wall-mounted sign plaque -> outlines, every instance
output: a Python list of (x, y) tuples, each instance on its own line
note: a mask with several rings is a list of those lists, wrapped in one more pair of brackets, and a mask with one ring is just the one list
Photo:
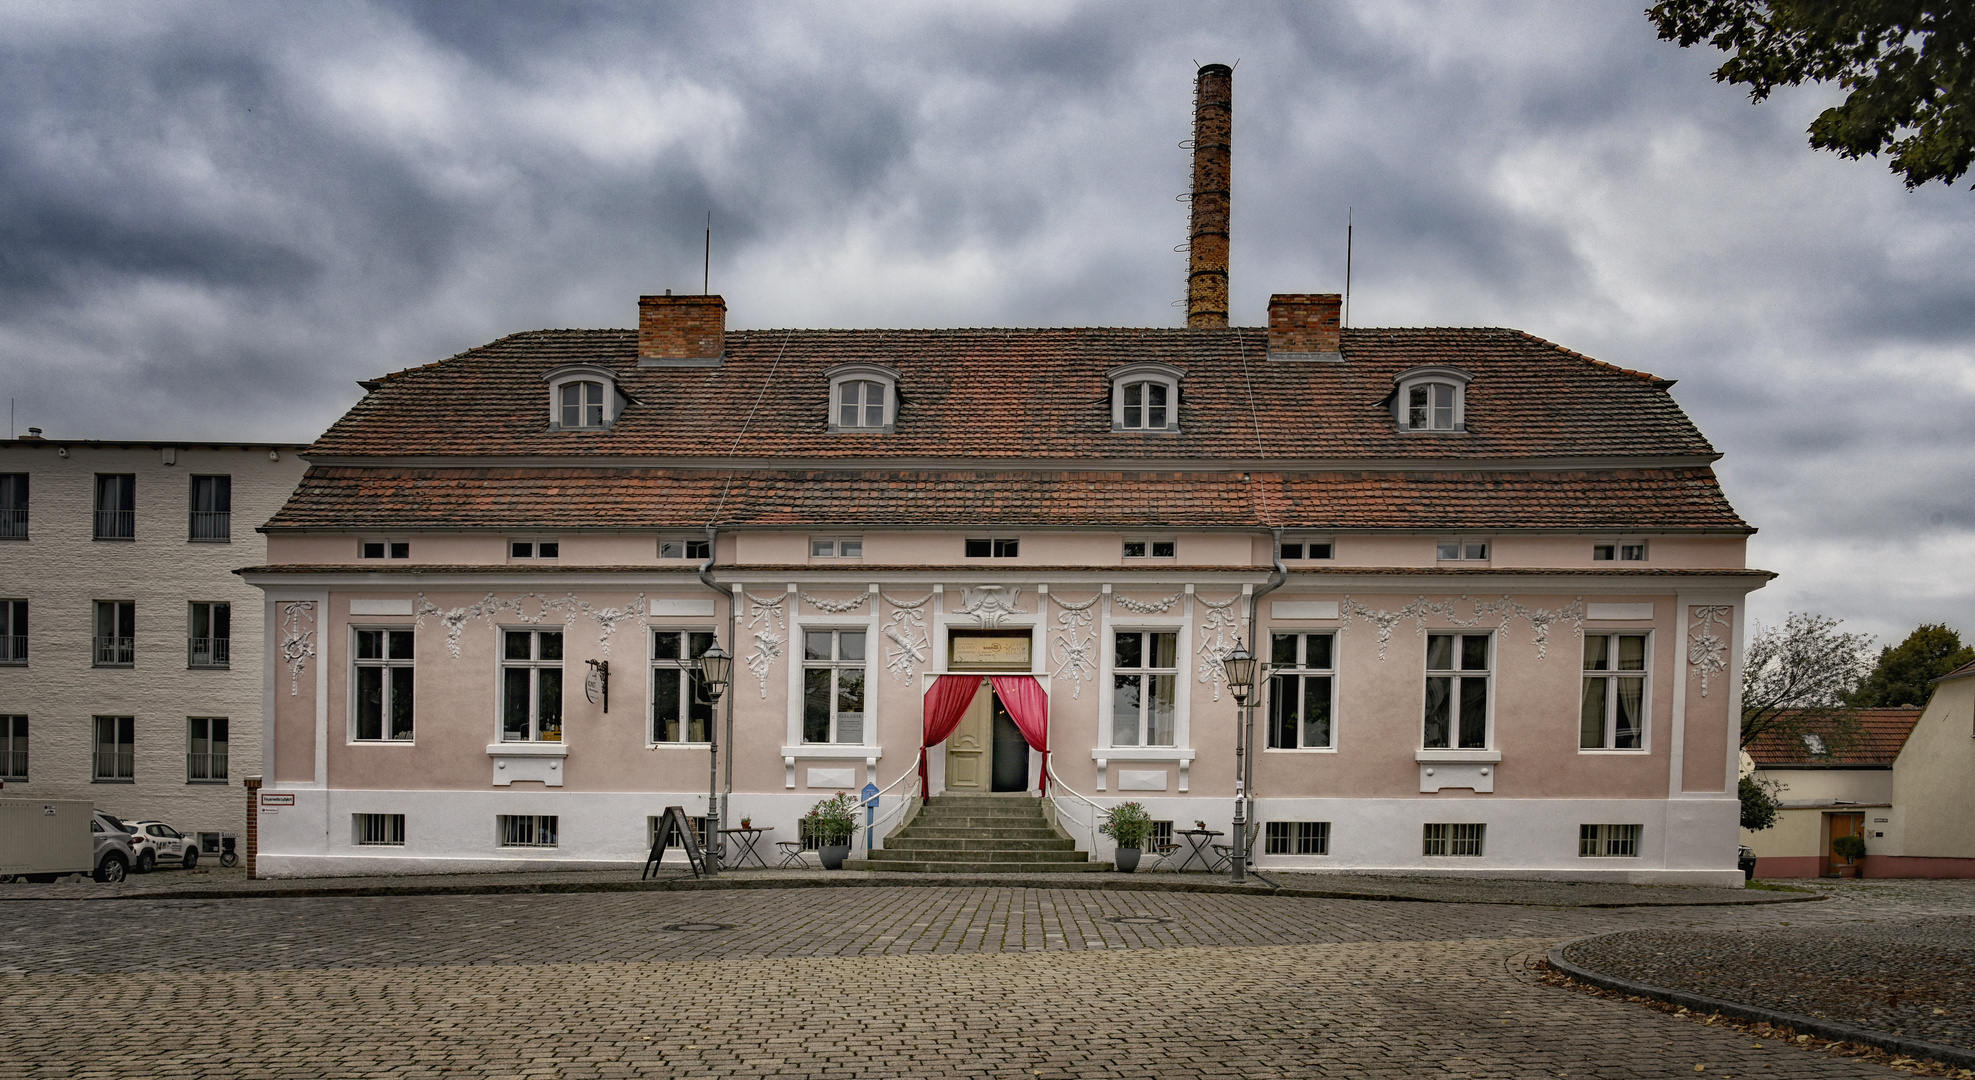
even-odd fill
[(949, 668), (953, 670), (1030, 670), (1032, 642), (1029, 632), (1017, 634), (968, 634), (956, 633), (949, 639)]

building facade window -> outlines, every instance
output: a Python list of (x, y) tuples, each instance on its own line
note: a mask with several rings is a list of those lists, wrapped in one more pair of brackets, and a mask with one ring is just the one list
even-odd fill
[(1176, 432), (1179, 427), (1179, 381), (1183, 374), (1179, 369), (1156, 363), (1140, 363), (1110, 371), (1113, 430), (1123, 432)]
[[(661, 825), (666, 825), (666, 843), (669, 848), (684, 848), (684, 837), (676, 824), (668, 816), (648, 815), (647, 820), (646, 849), (652, 850), (656, 845)], [(707, 831), (707, 819), (703, 816), (689, 816), (688, 820), (703, 850), (712, 845)]]
[(134, 474), (97, 474), (96, 479), (96, 491), (93, 538), (97, 540), (134, 540)]
[(897, 416), (899, 371), (888, 366), (864, 363), (852, 363), (832, 367), (824, 373), (829, 380), (829, 405), (827, 427), (831, 433), (888, 432), (895, 429)]
[(93, 665), (100, 667), (126, 667), (134, 665), (134, 601), (95, 601), (95, 630), (93, 654)]
[(655, 743), (709, 743), (714, 708), (704, 680), (693, 661), (710, 649), (715, 641), (713, 631), (675, 630), (655, 630), (653, 634), (652, 702), (653, 708), (651, 740)]
[(357, 741), (411, 741), (414, 737), (414, 630), (356, 629), (354, 656), (354, 697), (353, 738)]
[(187, 783), (222, 783), (228, 780), (228, 719), (223, 717), (188, 717)]
[(1266, 823), (1264, 839), (1265, 854), (1312, 855), (1327, 855), (1330, 830), (1330, 822), (1271, 822)]
[(703, 560), (710, 557), (711, 547), (710, 543), (706, 538), (687, 535), (661, 536), (658, 542), (658, 559), (690, 559)]
[(1428, 823), (1423, 826), (1423, 855), (1431, 857), (1445, 856), (1464, 857), (1480, 857), (1484, 852), (1485, 823)]
[(353, 843), (358, 846), (403, 846), (405, 842), (405, 815), (385, 813), (359, 813), (353, 815)]
[(230, 475), (196, 475), (191, 477), (189, 541), (230, 542), (231, 479)]
[(29, 718), (25, 715), (0, 715), (0, 780), (27, 781), (29, 777)]
[(1429, 634), (1427, 646), (1424, 717), (1422, 747), (1428, 749), (1483, 749), (1489, 745), (1489, 712), (1491, 637), (1486, 634)]
[(1645, 542), (1594, 542), (1593, 561), (1647, 561), (1647, 546)]
[(1113, 719), (1112, 746), (1175, 746), (1177, 730), (1178, 633), (1163, 631), (1122, 631), (1114, 634)]
[(28, 540), (29, 508), (29, 473), (5, 473), (0, 475), (0, 540)]
[(810, 556), (817, 558), (862, 558), (862, 537), (812, 537), (810, 541)]
[(1414, 368), (1395, 376), (1396, 389), (1393, 400), (1396, 421), (1400, 431), (1451, 433), (1465, 431), (1465, 391), (1472, 377), (1458, 369), (1443, 367)]
[(1283, 540), (1280, 550), (1280, 557), (1285, 561), (1328, 560), (1333, 558), (1334, 544), (1330, 539), (1295, 538)]
[(1489, 561), (1491, 543), (1487, 539), (1467, 538), (1438, 540), (1436, 547), (1436, 556), (1438, 561)]
[(502, 686), (502, 741), (561, 742), (562, 738), (563, 635), (560, 631), (506, 630), (503, 635)]
[(1580, 715), (1580, 749), (1643, 750), (1646, 703), (1648, 639), (1644, 634), (1586, 634), (1584, 641), (1584, 667)]
[(558, 847), (558, 815), (498, 815), (497, 833), (501, 847)]
[(629, 402), (618, 387), (615, 372), (610, 368), (587, 364), (559, 366), (541, 376), (549, 389), (549, 425), (552, 430), (598, 431), (611, 427)]
[(861, 744), (864, 740), (865, 699), (866, 631), (857, 630), (807, 630), (804, 634), (803, 742), (808, 743), (834, 743)]
[(189, 605), (188, 648), (188, 668), (224, 668), (230, 665), (230, 602), (194, 602)]
[(409, 559), (409, 541), (366, 540), (360, 542), (360, 557), (364, 559)]
[(1168, 559), (1176, 557), (1176, 540), (1157, 540), (1133, 539), (1123, 541), (1123, 557), (1127, 559)]
[(1642, 826), (1638, 824), (1581, 824), (1580, 830), (1579, 856), (1589, 858), (1618, 857), (1638, 857), (1639, 840)]
[(93, 720), (95, 737), (91, 776), (94, 782), (113, 783), (134, 781), (134, 718), (127, 716), (95, 716)]
[(516, 559), (554, 559), (559, 557), (559, 541), (510, 541), (510, 557)]
[(565, 429), (599, 429), (605, 426), (605, 388), (602, 382), (580, 380), (562, 383), (559, 387), (559, 426)]
[(964, 542), (964, 557), (969, 558), (1014, 558), (1019, 556), (1019, 538), (967, 538)]
[(0, 599), (0, 664), (20, 665), (28, 663), (29, 632), (28, 627), (29, 602), (24, 599)]
[(1269, 749), (1330, 749), (1334, 747), (1332, 719), (1335, 668), (1333, 635), (1329, 633), (1272, 634), (1268, 745)]

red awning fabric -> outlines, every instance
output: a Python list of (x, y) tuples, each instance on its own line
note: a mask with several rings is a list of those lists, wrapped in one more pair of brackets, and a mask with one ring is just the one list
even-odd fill
[(930, 795), (927, 748), (942, 743), (953, 733), (984, 681), (982, 675), (939, 675), (923, 698), (923, 738), (919, 766), (922, 798)]
[(1028, 675), (991, 676), (994, 691), (1030, 746), (1044, 756), (1039, 784), (1040, 790), (1046, 791), (1048, 786), (1048, 699), (1038, 680)]

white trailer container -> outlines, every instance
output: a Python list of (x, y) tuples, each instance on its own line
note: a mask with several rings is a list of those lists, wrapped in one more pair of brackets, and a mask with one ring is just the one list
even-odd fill
[(88, 874), (94, 871), (94, 843), (90, 828), (94, 803), (84, 800), (46, 800), (0, 799), (0, 876)]

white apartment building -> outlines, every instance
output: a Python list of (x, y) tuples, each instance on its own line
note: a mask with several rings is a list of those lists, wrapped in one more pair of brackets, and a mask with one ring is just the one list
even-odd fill
[(218, 854), (221, 834), (241, 831), (245, 812), (240, 777), (261, 771), (264, 634), (260, 593), (234, 572), (265, 561), (265, 539), (255, 530), (282, 505), (306, 468), (295, 445), (47, 439), (33, 429), (27, 437), (0, 442), (0, 787), (0, 797), (84, 799), (121, 818), (161, 820), (199, 838), (205, 854)]

